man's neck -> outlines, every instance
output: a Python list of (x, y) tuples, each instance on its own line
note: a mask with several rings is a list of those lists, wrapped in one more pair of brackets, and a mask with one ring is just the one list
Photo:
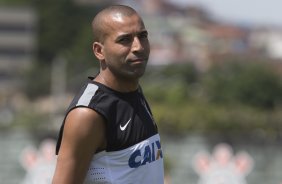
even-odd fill
[(107, 86), (110, 88), (120, 92), (131, 92), (136, 90), (137, 89), (138, 89), (139, 84), (139, 80), (127, 80), (123, 79), (108, 75), (106, 77), (103, 73), (99, 73), (94, 80)]

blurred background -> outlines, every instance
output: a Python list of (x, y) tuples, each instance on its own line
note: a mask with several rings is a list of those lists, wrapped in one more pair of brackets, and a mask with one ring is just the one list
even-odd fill
[[(244, 165), (249, 168), (248, 172), (242, 169), (237, 173), (231, 172), (230, 183), (243, 184), (244, 180), (250, 184), (282, 184), (282, 178), (282, 53), (282, 15), (280, 9), (282, 3), (274, 0), (260, 2), (253, 0), (248, 1), (238, 0), (225, 1), (199, 0), (141, 0), (137, 1), (81, 0), (0, 0), (0, 181), (4, 184), (19, 184), (23, 179), (27, 172), (21, 164), (20, 157), (24, 148), (31, 145), (38, 147), (45, 138), (56, 138), (65, 111), (74, 95), (88, 76), (98, 73), (98, 63), (91, 51), (92, 43), (91, 22), (93, 17), (101, 8), (114, 3), (130, 5), (141, 14), (148, 30), (151, 44), (151, 55), (147, 71), (141, 82), (145, 94), (151, 106), (162, 137), (162, 147), (165, 157), (167, 183), (176, 184), (203, 182), (209, 173), (218, 171), (206, 163), (219, 162), (213, 152), (217, 144), (224, 143), (230, 146), (229, 152), (230, 164), (236, 165), (237, 153), (243, 151), (247, 153), (253, 164), (245, 160)], [(195, 157), (201, 151), (207, 152), (209, 158), (202, 168)]]

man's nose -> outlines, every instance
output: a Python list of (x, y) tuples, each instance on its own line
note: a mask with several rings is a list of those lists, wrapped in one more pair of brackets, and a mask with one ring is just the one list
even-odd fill
[(143, 46), (139, 38), (138, 37), (134, 37), (134, 39), (132, 45), (132, 49), (133, 53), (135, 51), (140, 51), (144, 50)]

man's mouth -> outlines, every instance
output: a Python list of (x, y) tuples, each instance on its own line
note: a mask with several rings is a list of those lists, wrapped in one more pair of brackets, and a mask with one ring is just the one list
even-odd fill
[(135, 64), (141, 63), (145, 63), (147, 60), (143, 58), (133, 58), (135, 59), (131, 59), (130, 58), (129, 63), (137, 63)]

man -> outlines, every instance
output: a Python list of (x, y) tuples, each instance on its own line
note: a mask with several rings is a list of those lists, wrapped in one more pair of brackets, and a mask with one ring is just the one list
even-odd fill
[(73, 100), (69, 108), (60, 132), (57, 147), (57, 152), (58, 156), (56, 169), (53, 180), (53, 184), (79, 184), (83, 183), (124, 184), (164, 184), (163, 161), (163, 156), (157, 127), (153, 119), (151, 111), (142, 93), (139, 83), (139, 78), (144, 74), (150, 51), (150, 47), (148, 39), (148, 33), (141, 18), (135, 10), (127, 6), (121, 5), (115, 5), (104, 9), (95, 16), (92, 25), (94, 36), (93, 51), (100, 63), (100, 73), (95, 77), (90, 77), (85, 85)]

